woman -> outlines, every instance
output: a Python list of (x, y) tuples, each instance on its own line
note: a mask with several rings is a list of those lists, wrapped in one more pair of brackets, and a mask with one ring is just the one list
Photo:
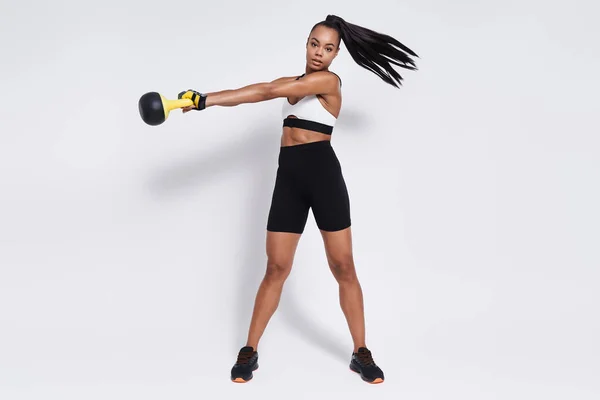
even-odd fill
[(382, 383), (385, 375), (376, 364), (366, 345), (362, 290), (356, 274), (352, 251), (350, 207), (348, 194), (339, 162), (330, 142), (333, 128), (341, 108), (341, 79), (328, 69), (338, 53), (342, 39), (353, 58), (358, 64), (376, 74), (387, 83), (399, 88), (402, 78), (389, 64), (412, 70), (417, 68), (410, 55), (418, 57), (415, 53), (393, 38), (347, 22), (338, 16), (330, 15), (311, 29), (306, 46), (306, 60), (305, 73), (296, 77), (282, 77), (271, 82), (254, 84), (237, 89), (208, 93), (202, 93), (192, 90), (181, 92), (178, 97), (192, 99), (195, 106), (186, 107), (182, 111), (201, 110), (214, 106), (228, 107), (280, 98), (284, 98), (283, 111), (283, 127), (276, 179), (267, 224), (266, 248), (268, 259), (265, 275), (257, 292), (246, 345), (239, 351), (237, 360), (231, 371), (231, 379), (235, 382), (248, 382), (258, 367), (258, 343), (270, 319), (278, 306), (284, 282), (290, 273), (297, 246), (311, 208), (324, 241), (328, 264), (339, 285), (340, 304), (347, 321), (354, 344), (349, 367), (361, 375), (362, 379), (371, 383)]

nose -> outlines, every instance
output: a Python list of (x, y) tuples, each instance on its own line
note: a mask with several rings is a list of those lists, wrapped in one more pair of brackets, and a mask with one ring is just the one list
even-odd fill
[(317, 46), (315, 54), (318, 56), (322, 56), (322, 50), (319, 46), (318, 48)]

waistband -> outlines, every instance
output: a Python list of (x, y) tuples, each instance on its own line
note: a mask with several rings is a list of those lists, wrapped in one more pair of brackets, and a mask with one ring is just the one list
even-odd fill
[(332, 148), (331, 141), (329, 140), (322, 140), (294, 145), (284, 146), (280, 146), (280, 151), (288, 153), (293, 152), (298, 152), (306, 150), (322, 148)]

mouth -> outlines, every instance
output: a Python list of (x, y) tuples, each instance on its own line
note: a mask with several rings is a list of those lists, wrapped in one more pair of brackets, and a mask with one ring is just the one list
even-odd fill
[(320, 65), (322, 64), (322, 62), (318, 60), (314, 59), (310, 60), (315, 64)]

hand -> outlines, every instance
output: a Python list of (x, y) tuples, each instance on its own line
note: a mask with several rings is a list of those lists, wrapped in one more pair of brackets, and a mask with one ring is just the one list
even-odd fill
[(190, 89), (189, 90), (180, 92), (178, 95), (178, 99), (189, 99), (193, 101), (194, 106), (188, 106), (183, 108), (183, 112), (187, 112), (193, 109), (198, 110), (204, 110), (205, 106), (206, 95), (194, 90)]
[(183, 113), (189, 112), (189, 111), (197, 109), (194, 107), (196, 106), (186, 106), (188, 107), (183, 107), (182, 110)]

